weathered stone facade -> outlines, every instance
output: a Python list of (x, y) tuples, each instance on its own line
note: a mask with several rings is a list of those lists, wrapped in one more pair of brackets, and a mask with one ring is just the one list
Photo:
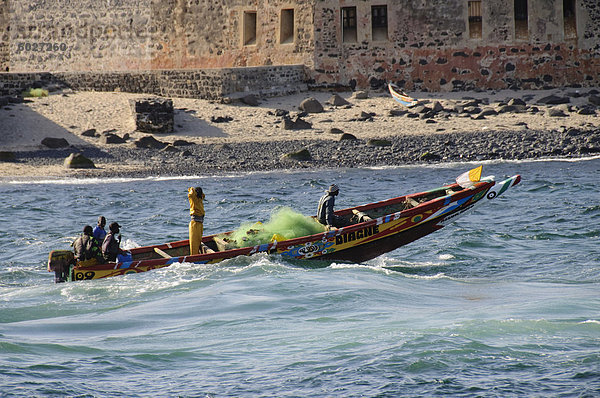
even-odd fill
[(176, 70), (121, 71), (109, 72), (66, 72), (40, 73), (32, 72), (0, 74), (0, 95), (15, 95), (30, 87), (55, 85), (83, 91), (117, 91), (152, 94), (167, 97), (218, 99), (229, 96), (251, 92), (266, 96), (279, 95), (303, 90), (302, 82), (307, 81), (304, 65), (281, 66)]
[[(363, 87), (379, 86), (386, 81), (394, 81), (409, 89), (446, 90), (519, 87), (530, 88), (573, 85), (600, 86), (600, 5), (597, 0), (446, 0), (286, 0), (84, 0), (0, 0), (0, 66), (2, 71), (19, 72), (126, 72), (136, 75), (153, 70), (147, 80), (156, 81), (156, 75), (168, 76), (170, 70), (202, 74), (201, 69), (296, 65), (304, 65), (308, 73), (308, 81), (318, 86), (338, 85)], [(181, 95), (189, 95), (192, 91), (180, 80)]]

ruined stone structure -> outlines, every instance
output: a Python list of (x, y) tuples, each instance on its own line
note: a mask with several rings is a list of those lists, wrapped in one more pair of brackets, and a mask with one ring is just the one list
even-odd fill
[[(593, 0), (231, 0), (0, 0), (0, 69), (0, 82), (12, 73), (59, 72), (71, 77), (74, 72), (93, 72), (98, 76), (123, 77), (117, 86), (129, 90), (128, 79), (145, 73), (164, 76), (167, 70), (194, 73), (201, 69), (260, 67), (304, 66), (307, 81), (318, 86), (379, 86), (386, 81), (394, 81), (410, 89), (442, 90), (446, 91), (479, 88), (532, 87), (579, 85), (600, 86), (600, 4)], [(289, 79), (296, 79), (301, 75), (292, 72)], [(184, 95), (203, 95), (189, 90)], [(180, 83), (190, 86), (189, 77)]]

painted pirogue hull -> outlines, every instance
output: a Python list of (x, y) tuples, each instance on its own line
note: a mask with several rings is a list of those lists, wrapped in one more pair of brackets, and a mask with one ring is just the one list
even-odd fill
[(350, 221), (356, 218), (356, 222), (346, 227), (330, 230), (317, 234), (279, 242), (275, 241), (251, 247), (218, 250), (216, 235), (205, 236), (202, 241), (209, 249), (209, 253), (190, 256), (188, 240), (131, 249), (132, 261), (88, 266), (76, 266), (70, 271), (69, 280), (94, 279), (143, 272), (168, 266), (172, 264), (185, 262), (201, 264), (210, 264), (243, 255), (252, 255), (258, 253), (276, 254), (288, 259), (362, 262), (369, 260), (400, 247), (438, 230), (474, 208), (500, 195), (508, 189), (520, 182), (520, 176), (517, 175), (497, 183), (492, 180), (478, 182), (468, 189), (463, 189), (455, 184), (428, 191), (337, 211), (336, 214)]

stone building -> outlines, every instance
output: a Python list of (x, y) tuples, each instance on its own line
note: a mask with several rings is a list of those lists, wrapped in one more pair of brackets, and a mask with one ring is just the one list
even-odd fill
[(387, 81), (396, 81), (408, 89), (449, 90), (488, 88), (563, 86), (569, 85), (600, 86), (600, 5), (598, 0), (214, 0), (0, 0), (0, 68), (4, 73), (75, 72), (120, 72), (163, 71), (167, 70), (188, 71), (203, 69), (302, 65), (308, 82), (318, 86), (376, 87)]

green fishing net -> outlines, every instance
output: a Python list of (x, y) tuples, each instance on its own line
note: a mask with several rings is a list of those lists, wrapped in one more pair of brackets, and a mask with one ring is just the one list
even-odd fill
[(263, 223), (260, 222), (243, 224), (229, 235), (223, 235), (217, 236), (227, 242), (227, 249), (245, 247), (289, 239), (320, 233), (326, 231), (326, 227), (321, 224), (313, 218), (299, 213), (289, 208), (283, 207), (275, 211), (267, 222)]

